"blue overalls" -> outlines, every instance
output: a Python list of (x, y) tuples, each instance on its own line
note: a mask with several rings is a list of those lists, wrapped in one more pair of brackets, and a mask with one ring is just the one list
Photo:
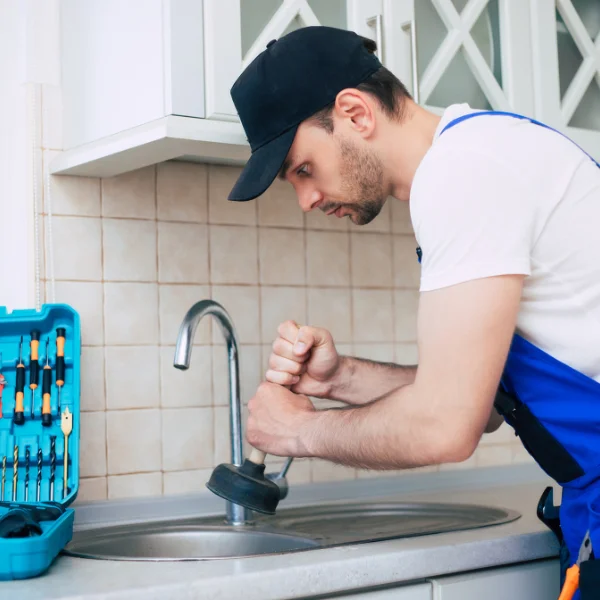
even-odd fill
[[(566, 546), (572, 563), (576, 560), (583, 540), (588, 531), (591, 538), (593, 548), (600, 558), (600, 383), (554, 358), (516, 333), (512, 341), (496, 398), (495, 407), (520, 438), (528, 451), (544, 471), (563, 487), (558, 536), (562, 547)], [(580, 589), (574, 598), (588, 600), (600, 598), (600, 562), (592, 555), (591, 560), (581, 564)], [(563, 134), (535, 120), (513, 113), (494, 111), (482, 111), (458, 117), (443, 128), (442, 133), (473, 117), (501, 115), (527, 120), (532, 123)], [(418, 247), (417, 254), (421, 263), (422, 253)], [(589, 157), (600, 169), (600, 163)]]

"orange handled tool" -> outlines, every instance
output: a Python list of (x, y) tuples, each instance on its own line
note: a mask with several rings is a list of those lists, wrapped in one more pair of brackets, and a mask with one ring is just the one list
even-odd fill
[(24, 407), (23, 402), (24, 396), (25, 374), (25, 366), (22, 360), (22, 345), (23, 339), (21, 335), (19, 349), (19, 358), (16, 370), (16, 385), (15, 408), (13, 420), (16, 425), (22, 425), (24, 422)]
[(29, 386), (31, 390), (31, 418), (33, 418), (34, 412), (34, 401), (35, 389), (37, 389), (39, 382), (39, 350), (40, 330), (33, 330), (31, 333), (30, 362), (30, 382)]
[(48, 346), (49, 340), (47, 340), (46, 347), (46, 363), (43, 369), (42, 394), (42, 426), (50, 426), (52, 423), (51, 408), (51, 404), (50, 400), (51, 396), (51, 391), (52, 377), (51, 368), (49, 364), (49, 357)]
[(591, 539), (588, 531), (585, 537), (580, 548), (578, 558), (575, 564), (567, 569), (564, 584), (559, 597), (559, 600), (572, 600), (579, 587), (580, 569), (580, 564), (588, 560), (591, 557), (592, 549)]
[(65, 339), (66, 332), (65, 328), (57, 328), (56, 332), (57, 336), (57, 352), (55, 364), (56, 376), (56, 385), (58, 389), (57, 404), (57, 411), (60, 416), (61, 413), (61, 405), (60, 403), (61, 389), (65, 382), (65, 361), (64, 357)]

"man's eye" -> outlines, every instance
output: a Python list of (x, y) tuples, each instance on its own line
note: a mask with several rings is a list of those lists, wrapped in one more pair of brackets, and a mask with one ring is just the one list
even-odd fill
[(308, 172), (306, 165), (303, 165), (297, 169), (296, 174), (301, 177), (306, 176), (308, 176), (309, 173)]

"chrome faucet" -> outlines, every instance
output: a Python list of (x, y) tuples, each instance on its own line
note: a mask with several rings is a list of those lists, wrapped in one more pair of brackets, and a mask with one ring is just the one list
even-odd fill
[[(241, 417), (240, 385), (239, 380), (239, 350), (236, 332), (231, 318), (223, 306), (212, 300), (203, 300), (194, 304), (187, 312), (180, 326), (175, 350), (174, 367), (181, 370), (189, 369), (193, 340), (196, 329), (201, 319), (207, 315), (212, 315), (218, 323), (225, 339), (228, 358), (229, 373), (230, 443), (232, 464), (239, 466), (243, 464), (243, 437)], [(229, 525), (242, 525), (252, 522), (252, 511), (240, 505), (226, 500), (226, 520)], [(292, 461), (291, 457), (286, 462), (280, 473), (266, 475), (279, 486), (282, 499), (286, 497), (288, 490), (286, 475)]]

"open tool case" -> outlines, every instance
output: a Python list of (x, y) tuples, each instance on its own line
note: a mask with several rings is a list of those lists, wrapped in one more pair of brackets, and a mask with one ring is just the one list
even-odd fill
[[(79, 315), (70, 306), (60, 304), (42, 305), (41, 310), (18, 310), (8, 314), (5, 307), (0, 307), (0, 371), (5, 380), (1, 398), (2, 414), (0, 421), (0, 467), (2, 471), (2, 502), (0, 509), (0, 543), (0, 580), (21, 579), (37, 576), (47, 570), (59, 553), (73, 537), (74, 510), (67, 508), (77, 497), (79, 477), (80, 355), (81, 348)], [(63, 419), (67, 428), (71, 419), (71, 432), (68, 436), (68, 461), (66, 490), (64, 484), (65, 438), (61, 426)], [(32, 391), (30, 366), (37, 354), (39, 363), (38, 386)], [(13, 523), (24, 517), (34, 522), (34, 528), (23, 527), (15, 533)], [(24, 374), (22, 403), (17, 385)], [(61, 355), (64, 355), (64, 385), (61, 376)], [(51, 383), (48, 387), (48, 366), (51, 373)]]

